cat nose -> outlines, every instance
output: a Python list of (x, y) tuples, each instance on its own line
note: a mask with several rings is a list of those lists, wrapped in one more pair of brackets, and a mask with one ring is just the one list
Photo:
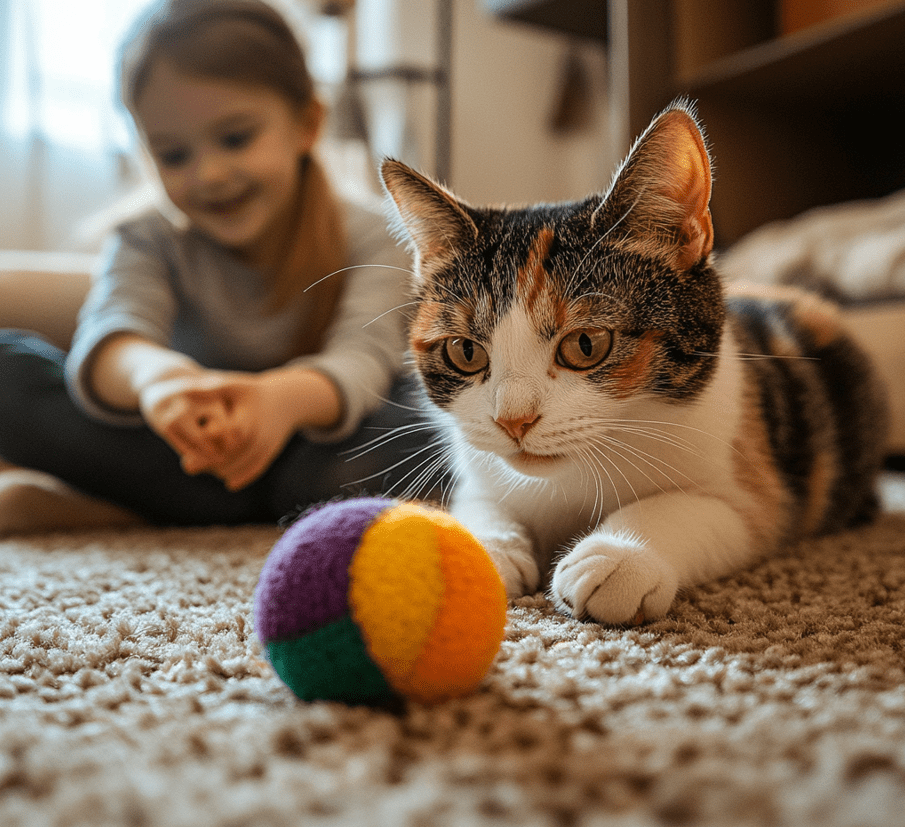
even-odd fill
[(508, 418), (506, 417), (498, 417), (495, 421), (514, 439), (518, 440), (522, 439), (525, 435), (539, 420), (540, 416), (535, 414), (528, 414), (524, 416)]

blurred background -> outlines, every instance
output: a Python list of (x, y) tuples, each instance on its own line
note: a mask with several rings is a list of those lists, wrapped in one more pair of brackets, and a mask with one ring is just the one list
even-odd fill
[[(299, 30), (312, 71), (332, 112), (322, 149), (339, 185), (350, 188), (377, 187), (376, 168), (380, 156), (391, 155), (445, 181), (473, 202), (559, 200), (582, 195), (606, 185), (614, 164), (608, 135), (606, 53), (603, 41), (506, 19), (478, 0), (273, 0)], [(0, 0), (0, 249), (96, 251), (112, 216), (138, 198), (147, 175), (126, 116), (116, 100), (114, 68), (118, 43), (147, 0)], [(604, 3), (591, 12), (605, 18)]]
[[(802, 285), (828, 294), (843, 304), (853, 330), (880, 366), (892, 396), (895, 450), (905, 456), (905, 155), (902, 150), (901, 114), (905, 109), (905, 0), (272, 0), (296, 27), (331, 115), (321, 151), (339, 187), (377, 193), (376, 168), (381, 156), (394, 156), (438, 178), (472, 203), (521, 203), (579, 198), (607, 188), (617, 165), (653, 116), (679, 95), (695, 102), (708, 134), (716, 171), (711, 206), (721, 273), (727, 278)], [(114, 70), (117, 43), (148, 0), (0, 0), (0, 276), (19, 289), (19, 272), (62, 271), (84, 276), (113, 221), (148, 203), (149, 173), (115, 95)], [(15, 306), (4, 296), (5, 324), (33, 323), (37, 307), (47, 312), (46, 328), (68, 319), (57, 335), (65, 343), (83, 294), (85, 279), (64, 279)]]
[[(389, 154), (437, 177), (473, 203), (519, 203), (576, 198), (608, 186), (614, 168), (652, 116), (680, 94), (695, 100), (711, 141), (716, 173), (712, 206), (718, 247), (726, 248), (766, 222), (790, 218), (814, 207), (881, 197), (905, 188), (905, 153), (900, 152), (900, 114), (905, 103), (905, 0), (272, 0), (296, 26), (307, 47), (310, 65), (332, 112), (323, 152), (338, 184), (353, 189), (375, 189), (379, 158)], [(148, 180), (133, 136), (115, 97), (113, 73), (117, 43), (146, 0), (0, 0), (0, 249), (94, 251), (111, 218)]]

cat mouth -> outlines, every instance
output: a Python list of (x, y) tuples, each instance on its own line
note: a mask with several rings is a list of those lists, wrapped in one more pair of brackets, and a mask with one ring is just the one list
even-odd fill
[(518, 467), (530, 467), (535, 468), (554, 465), (564, 458), (559, 454), (544, 455), (531, 453), (523, 449), (520, 449), (509, 457), (509, 462)]

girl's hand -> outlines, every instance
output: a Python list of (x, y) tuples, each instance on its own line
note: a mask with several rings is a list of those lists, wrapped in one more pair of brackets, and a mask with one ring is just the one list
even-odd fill
[(172, 447), (180, 457), (183, 469), (190, 474), (202, 473), (228, 460), (248, 438), (232, 416), (229, 374), (199, 369), (190, 373), (153, 381), (144, 387), (139, 394), (139, 407), (148, 425)]
[(114, 409), (129, 411), (138, 408), (149, 427), (165, 440), (180, 456), (182, 466), (187, 474), (211, 473), (220, 478), (230, 490), (239, 490), (258, 478), (278, 455), (294, 432), (305, 427), (330, 427), (336, 424), (342, 412), (342, 399), (336, 386), (325, 374), (300, 366), (289, 365), (256, 374), (206, 369), (187, 356), (132, 333), (111, 334), (95, 355), (89, 384), (100, 401)]
[(150, 426), (180, 454), (183, 469), (189, 474), (210, 473), (221, 479), (230, 491), (240, 490), (260, 477), (281, 452), (292, 435), (302, 427), (332, 425), (340, 415), (340, 398), (331, 381), (321, 374), (309, 370), (286, 367), (257, 374), (211, 371), (169, 379), (148, 386), (141, 394), (142, 411)]
[(341, 399), (335, 385), (324, 375), (312, 370), (288, 366), (256, 374), (226, 374), (220, 400), (229, 422), (225, 439), (233, 435), (242, 435), (233, 442), (234, 448), (223, 460), (214, 463), (206, 469), (221, 479), (230, 491), (240, 490), (260, 477), (283, 450), (288, 441), (298, 430), (308, 427), (328, 427), (335, 424), (341, 413)]
[[(240, 490), (256, 480), (267, 470), (299, 427), (299, 413), (304, 406), (304, 400), (286, 400), (277, 384), (265, 374), (224, 374), (215, 396), (204, 399), (205, 403), (214, 403), (213, 408), (221, 413), (221, 418), (211, 418), (203, 428), (213, 451), (208, 455), (215, 458), (202, 470), (219, 477), (230, 491)], [(221, 446), (229, 446), (229, 450), (219, 450)], [(206, 412), (210, 409), (205, 405), (202, 409)]]

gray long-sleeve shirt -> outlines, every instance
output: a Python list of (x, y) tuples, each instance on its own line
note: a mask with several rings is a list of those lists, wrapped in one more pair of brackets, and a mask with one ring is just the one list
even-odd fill
[(141, 425), (141, 416), (106, 408), (90, 391), (87, 380), (88, 367), (99, 345), (113, 333), (133, 332), (192, 357), (205, 367), (228, 370), (261, 371), (291, 362), (320, 371), (332, 379), (343, 397), (343, 420), (331, 430), (311, 429), (305, 435), (318, 441), (338, 441), (353, 432), (364, 417), (380, 405), (402, 365), (405, 346), (403, 306), (409, 289), (406, 271), (410, 265), (407, 254), (389, 236), (381, 209), (343, 200), (348, 249), (348, 269), (344, 290), (320, 352), (292, 360), (299, 320), (313, 310), (304, 293), (277, 314), (270, 310), (268, 288), (261, 275), (200, 234), (179, 229), (157, 211), (120, 226), (109, 240), (81, 315), (66, 367), (68, 385), (73, 398), (89, 415), (112, 424)]

